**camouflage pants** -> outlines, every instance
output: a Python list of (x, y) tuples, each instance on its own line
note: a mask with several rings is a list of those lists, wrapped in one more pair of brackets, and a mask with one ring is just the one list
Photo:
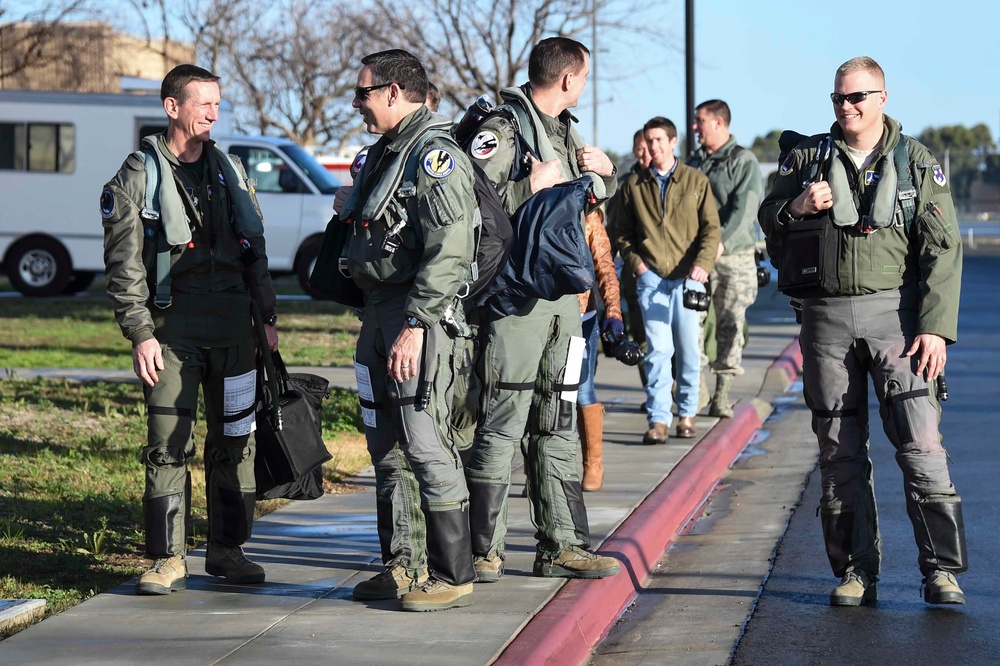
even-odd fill
[(742, 355), (745, 342), (744, 335), (746, 309), (755, 302), (758, 290), (754, 252), (753, 247), (720, 257), (716, 262), (710, 277), (712, 296), (716, 317), (715, 335), (717, 346), (716, 357), (710, 366), (716, 373), (740, 375), (744, 372), (742, 365)]

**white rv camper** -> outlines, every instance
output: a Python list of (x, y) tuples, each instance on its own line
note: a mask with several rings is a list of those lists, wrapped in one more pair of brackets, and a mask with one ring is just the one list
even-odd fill
[[(165, 130), (166, 118), (158, 96), (146, 95), (16, 91), (0, 91), (0, 266), (15, 288), (29, 296), (48, 296), (84, 290), (103, 269), (103, 233), (98, 206), (101, 189), (144, 136)], [(322, 234), (331, 215), (333, 196), (340, 184), (307, 152), (288, 140), (228, 134), (228, 104), (212, 135), (222, 148), (239, 156), (254, 180), (264, 219), (269, 265), (273, 274), (296, 272), (304, 285), (320, 248)]]

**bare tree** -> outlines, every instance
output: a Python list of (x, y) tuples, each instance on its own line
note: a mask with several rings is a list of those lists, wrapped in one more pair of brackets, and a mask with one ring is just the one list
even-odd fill
[[(526, 71), (531, 47), (545, 36), (570, 36), (586, 43), (595, 17), (605, 43), (621, 38), (651, 35), (642, 24), (643, 7), (637, 2), (616, 0), (410, 0), (404, 4), (391, 0), (369, 0), (374, 10), (364, 14), (371, 18), (362, 25), (386, 47), (402, 47), (419, 56), (446, 98), (461, 109), (482, 92), (492, 92), (496, 98), (501, 89), (517, 84)], [(378, 19), (386, 15), (394, 17), (391, 25), (386, 25)]]

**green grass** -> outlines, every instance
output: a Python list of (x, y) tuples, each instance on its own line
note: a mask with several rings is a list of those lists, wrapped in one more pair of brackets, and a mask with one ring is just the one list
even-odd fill
[[(123, 338), (114, 318), (112, 306), (97, 282), (85, 296), (38, 299), (20, 298), (4, 298), (0, 304), (0, 367), (131, 369), (131, 344)], [(350, 365), (360, 324), (356, 317), (342, 306), (329, 302), (306, 300), (278, 302), (280, 316), (278, 326), (282, 356), (288, 365), (336, 366)], [(287, 286), (288, 278), (277, 282)]]

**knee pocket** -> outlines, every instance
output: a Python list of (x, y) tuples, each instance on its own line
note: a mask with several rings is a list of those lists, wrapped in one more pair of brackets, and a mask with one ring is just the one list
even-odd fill
[(241, 447), (234, 446), (218, 447), (212, 450), (210, 454), (211, 460), (216, 464), (226, 466), (236, 466), (250, 459), (252, 452), (250, 445), (246, 444)]
[(182, 448), (173, 446), (162, 446), (146, 447), (143, 453), (144, 462), (149, 466), (157, 468), (174, 468), (183, 466), (186, 461), (186, 457)]
[(900, 382), (891, 378), (887, 383), (885, 394), (885, 405), (887, 413), (887, 422), (890, 432), (896, 438), (894, 444), (898, 447), (912, 444), (915, 440), (915, 435), (922, 425), (917, 417), (917, 410), (924, 408), (933, 408), (929, 388), (921, 388), (908, 391), (904, 391)]

